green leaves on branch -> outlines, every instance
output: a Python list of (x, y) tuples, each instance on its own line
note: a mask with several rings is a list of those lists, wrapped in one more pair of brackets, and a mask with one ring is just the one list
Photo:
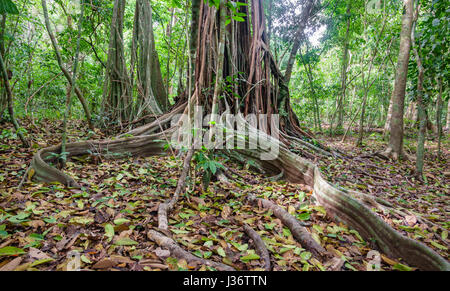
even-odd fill
[(247, 17), (247, 14), (245, 13), (239, 12), (242, 5), (243, 6), (247, 6), (247, 4), (245, 3), (230, 1), (229, 0), (226, 4), (226, 6), (230, 9), (231, 13), (231, 17), (229, 16), (228, 15), (225, 24), (226, 25), (230, 24), (232, 19), (238, 22), (245, 22), (245, 17)]
[(16, 5), (10, 0), (0, 0), (0, 14), (19, 14), (19, 11)]
[[(238, 22), (245, 22), (245, 17), (247, 17), (246, 13), (239, 12), (241, 7), (244, 6), (248, 6), (246, 5), (248, 4), (235, 1), (226, 1), (225, 5), (230, 11), (232, 16), (228, 15), (227, 14), (225, 24), (226, 26), (231, 23), (232, 19)], [(220, 4), (220, 0), (209, 0), (209, 6), (214, 7), (219, 10)]]

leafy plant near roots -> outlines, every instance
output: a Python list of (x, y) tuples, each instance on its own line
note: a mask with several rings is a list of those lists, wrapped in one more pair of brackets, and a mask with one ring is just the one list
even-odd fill
[[(83, 269), (184, 270), (364, 270), (378, 268), (385, 270), (449, 270), (447, 197), (448, 189), (448, 137), (444, 132), (450, 128), (448, 49), (449, 16), (446, 1), (382, 1), (382, 10), (368, 6), (368, 1), (336, 0), (170, 0), (152, 1), (98, 0), (94, 1), (0, 0), (0, 270), (62, 270), (68, 267), (67, 255), (78, 250)], [(257, 115), (280, 124), (258, 120), (258, 125), (223, 129), (223, 135), (232, 134), (236, 148), (219, 150), (170, 144), (169, 137), (185, 138), (179, 115), (191, 115), (196, 105), (213, 117), (191, 132), (192, 137), (203, 136), (220, 122), (214, 116), (232, 113), (238, 123)], [(276, 147), (279, 153), (266, 160), (268, 149)], [(224, 141), (211, 136), (216, 143)]]
[(195, 170), (203, 170), (202, 179), (203, 189), (207, 190), (211, 181), (212, 177), (213, 177), (221, 170), (226, 170), (222, 163), (219, 162), (219, 156), (216, 151), (212, 151), (203, 146), (201, 150), (196, 151), (194, 155), (193, 160), (195, 163)]

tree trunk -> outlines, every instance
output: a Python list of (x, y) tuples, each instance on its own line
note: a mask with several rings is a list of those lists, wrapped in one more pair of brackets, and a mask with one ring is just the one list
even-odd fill
[(287, 85), (289, 84), (291, 78), (292, 72), (295, 62), (296, 56), (301, 44), (301, 40), (303, 36), (304, 30), (306, 26), (312, 10), (313, 8), (314, 0), (307, 0), (305, 5), (302, 10), (302, 12), (299, 18), (299, 23), (298, 28), (295, 34), (295, 38), (294, 42), (289, 58), (287, 67), (285, 73), (284, 78)]
[(20, 126), (15, 117), (14, 110), (13, 96), (12, 93), (7, 72), (7, 69), (5, 63), (4, 63), (2, 55), (0, 53), (0, 68), (4, 86), (6, 91), (8, 110), (10, 117), (16, 131), (17, 135), (21, 140), (25, 148), (31, 146), (24, 136)]
[(450, 98), (447, 103), (447, 107), (446, 122), (445, 130), (448, 131), (450, 131)]
[[(418, 72), (417, 85), (417, 96), (416, 98), (418, 106), (419, 122), (419, 129), (417, 145), (416, 156), (416, 170), (415, 174), (417, 178), (422, 179), (423, 174), (424, 158), (424, 148), (428, 117), (427, 117), (425, 101), (423, 98), (423, 94), (424, 90), (423, 86), (424, 78), (424, 68), (422, 63), (422, 59), (420, 55), (419, 49), (416, 44), (415, 39), (415, 35), (416, 25), (414, 22), (411, 37), (412, 49), (414, 54)], [(415, 22), (417, 22), (419, 9), (417, 8), (415, 17)]]
[(348, 1), (347, 6), (346, 14), (347, 20), (347, 26), (346, 31), (343, 48), (342, 70), (341, 71), (341, 82), (340, 95), (338, 99), (337, 109), (337, 120), (336, 129), (340, 129), (343, 125), (344, 107), (345, 98), (346, 94), (347, 80), (348, 60), (349, 50), (349, 36), (351, 19), (350, 15), (351, 11), (351, 1)]
[(191, 23), (189, 41), (189, 59), (188, 74), (189, 78), (188, 83), (188, 96), (192, 95), (193, 88), (195, 81), (195, 67), (197, 55), (197, 50), (199, 35), (200, 12), (201, 8), (202, 0), (192, 0), (191, 19)]
[(123, 32), (124, 16), (126, 1), (124, 0), (115, 0), (114, 3), (113, 14), (111, 23), (108, 54), (108, 58), (103, 95), (103, 114), (109, 117), (110, 121), (115, 121), (120, 124), (123, 122), (129, 121), (132, 117), (132, 90), (131, 81), (126, 69), (126, 64), (124, 54)]
[(307, 65), (302, 55), (302, 53), (300, 50), (300, 57), (303, 65), (307, 74), (310, 87), (312, 95), (314, 108), (313, 110), (315, 123), (318, 127), (319, 131), (322, 132), (322, 129), (320, 117), (320, 110), (317, 98), (317, 94), (314, 87), (314, 84), (313, 80), (311, 67), (309, 63)]
[(169, 96), (170, 82), (170, 74), (171, 56), (171, 52), (172, 46), (171, 48), (172, 38), (172, 28), (174, 20), (175, 13), (175, 9), (170, 7), (170, 11), (171, 17), (167, 26), (166, 32), (166, 36), (168, 45), (167, 52), (166, 75), (165, 81), (166, 91), (166, 95)]
[(392, 99), (392, 113), (390, 121), (390, 134), (388, 146), (385, 153), (393, 158), (397, 159), (403, 155), (403, 125), (404, 103), (409, 60), (410, 56), (411, 42), (411, 35), (413, 20), (413, 13), (414, 7), (413, 0), (404, 0), (404, 13), (402, 19), (402, 25), (400, 39), (400, 46), (393, 94)]
[(224, 0), (220, 0), (219, 9), (219, 15), (220, 13), (219, 22), (219, 44), (217, 60), (216, 77), (212, 107), (212, 120), (210, 121), (216, 122), (215, 115), (219, 113), (218, 102), (219, 95), (222, 93), (222, 87), (224, 63), (225, 43), (225, 25), (226, 17), (225, 2)]
[[(151, 5), (149, 1), (141, 0), (136, 1), (135, 16), (135, 21), (133, 33), (133, 38), (136, 44), (132, 49), (132, 56), (136, 59), (136, 66), (137, 78), (136, 83), (138, 94), (137, 102), (134, 106), (134, 111), (133, 118), (137, 118), (141, 115), (150, 114), (161, 114), (167, 110), (168, 104), (168, 100), (162, 78), (160, 67), (159, 58), (155, 48), (155, 44), (153, 30)], [(132, 72), (134, 72), (134, 61), (132, 61)]]
[(390, 125), (392, 116), (394, 97), (392, 93), (389, 100), (389, 104), (388, 111), (386, 117), (383, 134), (384, 137), (388, 136), (390, 132)]
[(441, 157), (441, 150), (442, 130), (442, 94), (443, 90), (442, 77), (438, 77), (438, 84), (439, 92), (437, 97), (436, 124), (437, 128), (438, 148), (438, 158), (440, 161)]
[[(1, 16), (0, 29), (0, 53), (3, 58), (5, 58), (5, 53), (4, 36), (6, 28), (6, 18), (7, 18), (6, 14), (2, 14)], [(4, 113), (7, 106), (8, 100), (7, 93), (5, 89), (4, 88), (0, 88), (0, 122), (3, 118), (3, 113)]]

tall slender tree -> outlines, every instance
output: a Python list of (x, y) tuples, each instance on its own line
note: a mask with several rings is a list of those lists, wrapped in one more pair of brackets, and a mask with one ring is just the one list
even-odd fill
[(390, 132), (389, 143), (385, 153), (388, 156), (397, 159), (404, 155), (403, 148), (403, 123), (404, 107), (406, 84), (408, 72), (408, 66), (410, 57), (411, 43), (411, 35), (413, 22), (414, 4), (414, 0), (404, 0), (402, 23), (400, 38), (400, 46), (395, 78), (394, 89), (392, 99), (392, 114), (390, 120)]

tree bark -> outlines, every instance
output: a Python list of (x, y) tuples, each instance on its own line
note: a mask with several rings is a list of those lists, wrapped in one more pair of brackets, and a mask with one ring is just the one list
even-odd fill
[[(0, 53), (3, 58), (5, 57), (5, 53), (4, 36), (6, 28), (6, 18), (7, 18), (6, 14), (2, 14), (1, 16), (0, 29)], [(8, 99), (6, 90), (2, 87), (0, 90), (0, 122), (3, 118), (3, 113), (4, 113), (8, 103)]]
[(301, 40), (309, 18), (314, 5), (314, 0), (308, 0), (302, 10), (302, 12), (299, 18), (299, 23), (298, 28), (295, 34), (295, 38), (291, 52), (289, 58), (287, 67), (284, 76), (285, 83), (288, 85), (290, 81), (295, 61), (296, 56), (301, 44)]
[(438, 86), (439, 92), (437, 97), (436, 124), (437, 128), (438, 148), (438, 159), (441, 159), (441, 151), (442, 131), (442, 95), (443, 89), (442, 78), (441, 75), (438, 79)]
[(20, 126), (15, 117), (14, 110), (13, 96), (12, 93), (7, 72), (7, 69), (5, 63), (4, 63), (2, 55), (0, 53), (0, 68), (4, 86), (6, 91), (8, 110), (10, 117), (15, 129), (17, 134), (25, 147), (29, 147), (30, 145), (29, 143), (24, 136)]
[(417, 144), (416, 157), (416, 176), (421, 178), (423, 174), (424, 158), (424, 147), (427, 124), (427, 116), (424, 103), (423, 96), (423, 88), (424, 70), (420, 56), (418, 52), (417, 48), (413, 48), (414, 51), (418, 68), (417, 101), (418, 105), (419, 119), (419, 131)]
[(424, 157), (424, 148), (428, 117), (427, 117), (425, 101), (423, 98), (424, 69), (421, 56), (415, 40), (416, 23), (419, 16), (419, 6), (416, 9), (411, 37), (412, 49), (414, 54), (418, 72), (417, 83), (417, 98), (419, 117), (419, 131), (417, 144), (416, 157), (416, 170), (415, 175), (421, 180), (423, 175)]
[(126, 1), (124, 0), (115, 0), (114, 5), (110, 31), (107, 68), (106, 70), (103, 97), (103, 114), (109, 117), (110, 120), (120, 123), (128, 121), (132, 118), (132, 90), (131, 81), (126, 69), (126, 65), (124, 53), (123, 32), (124, 16)]
[[(133, 116), (135, 118), (147, 114), (161, 114), (167, 110), (168, 104), (168, 100), (163, 80), (162, 79), (158, 54), (155, 48), (155, 43), (154, 38), (151, 6), (149, 1), (139, 0), (136, 3), (134, 31), (133, 32), (133, 38), (136, 43), (132, 50), (132, 57), (136, 58), (137, 86), (138, 96)], [(132, 61), (132, 73), (134, 70), (134, 61)]]
[(450, 130), (450, 98), (447, 102), (447, 107), (446, 122), (445, 130), (448, 131)]
[(197, 55), (197, 48), (199, 39), (199, 35), (200, 11), (203, 0), (192, 0), (191, 17), (191, 21), (189, 43), (189, 59), (188, 74), (189, 78), (188, 83), (188, 90), (189, 88), (188, 96), (192, 95), (195, 81), (195, 67)]
[(403, 124), (404, 104), (408, 67), (411, 45), (411, 35), (413, 20), (413, 13), (414, 7), (413, 0), (404, 0), (404, 13), (402, 19), (402, 25), (400, 39), (400, 46), (396, 72), (395, 83), (392, 99), (392, 113), (390, 121), (390, 132), (389, 143), (385, 153), (393, 158), (397, 159), (403, 155)]
[(336, 128), (338, 129), (342, 128), (343, 124), (344, 109), (344, 105), (346, 93), (347, 81), (348, 60), (349, 50), (349, 39), (351, 19), (350, 15), (351, 11), (351, 1), (348, 1), (347, 6), (346, 14), (347, 20), (347, 25), (343, 48), (342, 70), (341, 71), (341, 84), (340, 95), (338, 99), (337, 110), (337, 116), (338, 120), (337, 121)]

